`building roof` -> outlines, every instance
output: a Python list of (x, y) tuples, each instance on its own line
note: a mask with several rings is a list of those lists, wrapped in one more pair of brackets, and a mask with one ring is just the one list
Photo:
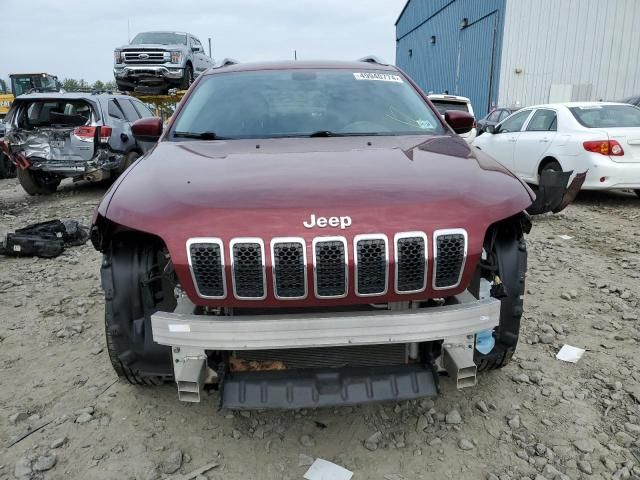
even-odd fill
[(407, 8), (411, 0), (407, 0), (403, 8), (398, 16), (394, 25), (398, 26), (397, 25)]

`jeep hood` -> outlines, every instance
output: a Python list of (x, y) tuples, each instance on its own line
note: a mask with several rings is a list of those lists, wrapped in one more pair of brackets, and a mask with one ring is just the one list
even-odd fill
[[(469, 266), (479, 258), (486, 229), (493, 223), (523, 211), (532, 203), (533, 197), (529, 189), (508, 171), (483, 153), (470, 148), (460, 137), (366, 137), (205, 142), (199, 141), (172, 142), (162, 141), (108, 192), (98, 211), (116, 224), (157, 235), (165, 241), (180, 274), (180, 265), (187, 265), (185, 243), (191, 237), (219, 237), (227, 244), (234, 237), (260, 237), (267, 246), (272, 237), (302, 237), (309, 240), (316, 236), (341, 235), (351, 241), (356, 234), (385, 233), (391, 240), (396, 232), (425, 231), (429, 237), (436, 229), (465, 228), (469, 236)], [(306, 228), (303, 224), (313, 214), (317, 217), (350, 216), (351, 227)], [(188, 279), (188, 269), (182, 272)]]

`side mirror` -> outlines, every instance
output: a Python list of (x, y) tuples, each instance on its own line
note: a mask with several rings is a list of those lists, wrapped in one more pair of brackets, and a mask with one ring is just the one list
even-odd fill
[(132, 125), (132, 132), (135, 139), (139, 141), (148, 142), (157, 142), (162, 134), (163, 130), (163, 125), (161, 117), (150, 117), (137, 120)]
[(200, 52), (200, 48), (198, 47), (193, 47), (191, 48), (192, 52), (196, 53), (199, 52)]
[(487, 125), (484, 129), (485, 132), (492, 134), (497, 133), (496, 126), (492, 125)]
[(469, 132), (473, 128), (475, 121), (474, 116), (466, 112), (453, 110), (449, 110), (445, 112), (444, 117), (445, 121), (456, 133), (461, 134)]

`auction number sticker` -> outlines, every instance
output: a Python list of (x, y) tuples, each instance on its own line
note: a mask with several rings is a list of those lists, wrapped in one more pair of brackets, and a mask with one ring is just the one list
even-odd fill
[(380, 73), (372, 72), (354, 72), (353, 75), (356, 80), (363, 80), (380, 81), (396, 83), (404, 83), (401, 76), (397, 75)]

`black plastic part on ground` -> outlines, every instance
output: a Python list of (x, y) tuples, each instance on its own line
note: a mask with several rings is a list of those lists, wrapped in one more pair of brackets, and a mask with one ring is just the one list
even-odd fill
[(231, 373), (226, 376), (222, 390), (222, 407), (232, 409), (255, 409), (266, 408), (289, 409), (343, 406), (385, 401), (401, 401), (437, 395), (437, 384), (433, 372), (430, 368), (418, 365), (402, 365), (385, 367), (335, 368), (258, 372)]
[(84, 244), (89, 238), (88, 229), (74, 220), (56, 220), (49, 221), (33, 224), (17, 230), (13, 233), (9, 233), (4, 240), (0, 241), (0, 254), (7, 256), (37, 256), (45, 258), (51, 258), (60, 255), (66, 246), (78, 246)]

